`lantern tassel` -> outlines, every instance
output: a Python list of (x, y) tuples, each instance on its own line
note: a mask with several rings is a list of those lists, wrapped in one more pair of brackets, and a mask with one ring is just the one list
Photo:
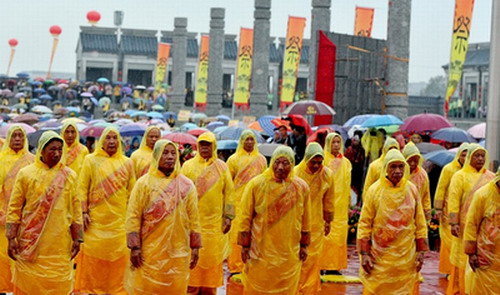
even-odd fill
[(54, 37), (53, 42), (52, 50), (50, 59), (48, 71), (47, 75), (47, 79), (50, 79), (51, 77), (51, 70), (55, 54), (56, 50), (58, 45), (59, 39), (58, 37)]
[(15, 49), (13, 48), (11, 48), (11, 52), (9, 61), (6, 73), (7, 77), (9, 74), (10, 70), (14, 57), (15, 53)]

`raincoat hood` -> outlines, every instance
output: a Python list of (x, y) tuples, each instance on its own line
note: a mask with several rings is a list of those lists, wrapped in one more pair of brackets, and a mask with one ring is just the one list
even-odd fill
[(396, 139), (395, 139), (391, 137), (387, 137), (386, 141), (384, 142), (383, 149), (383, 156), (385, 156), (391, 148), (396, 148), (399, 152), (400, 147), (399, 144)]
[(478, 144), (472, 143), (473, 144), (469, 144), (467, 156), (464, 164), (463, 169), (465, 169), (472, 172), (477, 171), (474, 167), (471, 166), (471, 161), (473, 154), (474, 154), (479, 151), (484, 151), (485, 153), (485, 161), (482, 169), (478, 172), (483, 173), (487, 170), (489, 163), (489, 154), (487, 150)]
[(244, 148), (244, 144), (246, 140), (251, 136), (254, 140), (254, 148), (252, 152), (248, 155), (255, 156), (259, 154), (257, 142), (257, 139), (255, 135), (251, 130), (247, 129), (243, 130), (240, 136), (237, 148), (235, 153), (238, 155), (247, 155), (248, 153)]
[[(155, 144), (152, 155), (152, 161), (148, 172), (149, 174), (162, 177), (173, 178), (177, 177), (179, 175), (181, 168), (179, 158), (179, 151), (177, 145), (171, 141), (163, 139), (162, 140), (158, 140)], [(162, 173), (159, 169), (159, 162), (164, 151), (168, 145), (173, 146), (176, 152), (176, 157), (174, 169), (172, 173), (168, 177)]]
[[(454, 161), (452, 161), (456, 163), (461, 167), (463, 167), (463, 165), (459, 163), (460, 154), (465, 151), (468, 151), (469, 147), (470, 144), (465, 142), (461, 144), (456, 154), (455, 153)], [(465, 162), (464, 163), (465, 165)]]
[(122, 139), (120, 134), (117, 128), (113, 126), (108, 126), (103, 132), (97, 143), (94, 153), (97, 155), (109, 157), (108, 153), (103, 149), (105, 140), (107, 135), (112, 132), (113, 132), (118, 135), (117, 136), (118, 146), (116, 153), (112, 156), (110, 157), (114, 158), (118, 158), (124, 156), (123, 153)]
[(407, 180), (410, 174), (409, 170), (409, 166), (406, 162), (406, 160), (402, 153), (398, 150), (397, 150), (391, 149), (393, 150), (389, 150), (385, 156), (383, 164), (384, 164), (383, 169), (383, 173), (381, 173), (380, 178), (382, 180), (391, 183), (389, 179), (387, 178), (388, 174), (388, 168), (391, 163), (398, 162), (403, 162), (405, 166), (404, 173), (402, 178), (398, 184), (395, 186), (399, 187), (403, 187)]
[(197, 159), (195, 160), (201, 162), (206, 162), (206, 161), (200, 154), (200, 142), (203, 141), (210, 142), (212, 145), (212, 157), (207, 161), (213, 161), (217, 159), (217, 143), (215, 135), (211, 132), (205, 132), (199, 136), (197, 142), (197, 153), (193, 159)]
[(500, 180), (500, 166), (497, 170), (496, 174), (495, 175), (494, 182), (495, 184), (499, 182)]
[(338, 137), (340, 140), (340, 154), (344, 154), (344, 144), (342, 136), (336, 132), (332, 132), (327, 135), (325, 142), (325, 153), (330, 154), (332, 154), (331, 147), (332, 142), (334, 138)]
[(288, 146), (280, 145), (273, 153), (270, 163), (269, 167), (263, 172), (263, 175), (267, 177), (269, 179), (276, 179), (274, 174), (273, 167), (274, 164), (277, 159), (283, 157), (287, 158), (289, 160), (291, 167), (290, 172), (285, 181), (288, 182), (293, 178), (294, 174), (295, 158), (295, 154), (293, 150), (289, 147)]
[(161, 130), (159, 127), (155, 126), (149, 126), (146, 130), (142, 138), (142, 140), (139, 149), (143, 149), (145, 150), (152, 151), (152, 150), (147, 144), (147, 138), (150, 132), (154, 130), (157, 130), (160, 134), (161, 137)]
[[(323, 149), (319, 143), (315, 142), (311, 142), (306, 148), (304, 157), (297, 167), (299, 169), (305, 171), (309, 171), (307, 164), (310, 160), (317, 156), (321, 156), (324, 160), (325, 155)], [(319, 171), (315, 173), (317, 173), (321, 171), (320, 169)]]
[[(80, 142), (80, 133), (76, 124), (74, 121), (68, 121), (63, 124), (60, 134), (60, 136), (64, 139), (64, 134), (67, 128), (72, 127), (75, 129), (76, 135), (73, 145), (78, 145)], [(64, 141), (64, 147), (69, 147), (66, 142)]]
[[(54, 140), (60, 140), (64, 147), (64, 139), (59, 135), (55, 132), (51, 130), (47, 131), (45, 131), (41, 136), (38, 143), (38, 147), (35, 158), (35, 164), (37, 165), (44, 166), (48, 166), (42, 161), (41, 157), (41, 154), (43, 150), (47, 145), (49, 143)], [(64, 166), (62, 160), (64, 157), (65, 150), (63, 147), (63, 153), (59, 161), (55, 167), (59, 167)]]
[(419, 159), (418, 167), (421, 167), (424, 160), (419, 150), (416, 145), (412, 142), (409, 142), (405, 147), (403, 150), (403, 155), (407, 161), (411, 158), (418, 155)]
[(16, 154), (15, 151), (10, 148), (10, 144), (14, 131), (19, 130), (23, 133), (24, 137), (24, 143), (23, 148), (17, 153), (20, 154), (29, 153), (29, 147), (28, 143), (27, 134), (26, 132), (21, 126), (17, 125), (12, 125), (9, 129), (5, 140), (0, 151), (0, 156), (3, 154), (7, 154), (9, 153)]

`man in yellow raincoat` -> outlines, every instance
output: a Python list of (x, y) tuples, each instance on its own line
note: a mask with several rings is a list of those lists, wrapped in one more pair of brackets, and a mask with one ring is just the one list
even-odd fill
[(464, 251), (463, 242), (463, 236), (466, 217), (475, 192), (494, 178), (494, 174), (487, 170), (489, 160), (488, 153), (484, 148), (477, 144), (470, 144), (468, 148), (467, 158), (462, 169), (454, 174), (451, 180), (449, 191), (449, 201), (448, 205), (449, 215), (449, 223), (451, 228), (452, 240), (450, 260), (453, 266), (448, 284), (447, 294), (466, 294), (470, 290), (466, 280), (467, 256)]
[(184, 163), (181, 173), (193, 181), (197, 189), (198, 195), (198, 204), (203, 245), (199, 252), (199, 260), (195, 268), (191, 270), (188, 294), (216, 294), (216, 288), (223, 285), (223, 262), (229, 253), (228, 232), (231, 226), (231, 222), (234, 217), (234, 204), (231, 199), (233, 191), (233, 183), (229, 169), (225, 163), (217, 158), (217, 143), (214, 133), (206, 132), (199, 136), (197, 143), (198, 155)]
[(96, 293), (126, 294), (123, 285), (123, 278), (129, 255), (126, 245), (125, 218), (129, 196), (135, 182), (135, 175), (132, 161), (123, 155), (121, 138), (117, 129), (113, 127), (107, 127), (101, 135), (94, 153), (86, 156), (79, 178), (78, 193), (82, 202), (85, 231), (84, 235), (85, 241), (77, 261), (75, 292)]
[(257, 145), (257, 141), (254, 133), (250, 130), (244, 130), (240, 137), (238, 146), (234, 155), (228, 158), (227, 164), (233, 180), (234, 186), (233, 200), (235, 205), (236, 216), (231, 230), (229, 234), (230, 236), (231, 252), (228, 258), (228, 266), (230, 273), (241, 273), (244, 265), (241, 259), (241, 247), (237, 244), (238, 228), (240, 221), (240, 204), (243, 193), (247, 183), (253, 178), (263, 172), (267, 166), (267, 162), (264, 156), (259, 153)]
[(365, 132), (360, 140), (365, 151), (365, 157), (369, 157), (369, 161), (372, 162), (379, 158), (380, 153), (380, 149), (384, 146), (384, 135), (381, 131), (374, 129), (376, 128), (372, 128)]
[(430, 221), (431, 217), (431, 207), (430, 190), (429, 179), (426, 171), (422, 168), (422, 164), (424, 160), (417, 147), (413, 142), (409, 142), (405, 147), (403, 151), (404, 156), (410, 169), (410, 174), (409, 179), (417, 188), (420, 194), (420, 199), (424, 212), (427, 221)]
[(138, 150), (134, 151), (130, 157), (134, 164), (136, 178), (139, 178), (147, 173), (151, 162), (152, 162), (152, 155), (154, 146), (156, 142), (160, 139), (161, 135), (161, 131), (159, 127), (155, 126), (149, 126), (146, 130), (142, 139), (140, 146)]
[(309, 188), (305, 181), (295, 175), (293, 169), (295, 162), (294, 152), (290, 147), (280, 146), (274, 151), (269, 168), (248, 183), (241, 203), (242, 217), (239, 232), (238, 242), (242, 247), (242, 258), (245, 265), (242, 277), (245, 295), (263, 294), (286, 295), (295, 294), (298, 290), (302, 262), (307, 259), (307, 248), (310, 243), (311, 237)]
[(352, 166), (349, 160), (343, 156), (343, 150), (344, 144), (341, 136), (337, 133), (329, 133), (326, 139), (325, 148), (325, 159), (324, 163), (333, 173), (333, 177), (335, 198), (335, 205), (333, 221), (331, 225), (331, 229), (325, 240), (321, 258), (321, 269), (326, 270), (326, 274), (340, 274), (339, 270), (347, 268), (347, 242), (349, 211), (351, 192), (351, 172)]
[(189, 278), (189, 269), (196, 265), (198, 257), (198, 250), (201, 246), (200, 225), (197, 204), (198, 200), (196, 188), (191, 180), (181, 174), (178, 147), (173, 143), (166, 140), (158, 140), (155, 145), (152, 156), (152, 162), (148, 173), (137, 181), (132, 192), (127, 213), (126, 226), (128, 246), (131, 250), (131, 261), (132, 267), (128, 270), (126, 285), (129, 294), (159, 295), (164, 294), (186, 294)]
[(298, 294), (317, 294), (321, 288), (320, 273), (322, 261), (325, 258), (322, 256), (324, 241), (324, 236), (329, 234), (334, 214), (335, 199), (334, 190), (334, 177), (332, 171), (327, 167), (323, 165), (324, 161), (324, 153), (320, 144), (313, 142), (308, 145), (305, 152), (305, 156), (299, 165), (294, 168), (295, 174), (306, 182), (310, 189), (310, 211), (315, 213), (310, 215), (311, 237), (311, 241), (308, 250), (308, 258), (302, 265)]
[(66, 151), (62, 160), (64, 164), (70, 168), (78, 174), (80, 172), (85, 156), (89, 154), (87, 147), (80, 143), (80, 137), (78, 129), (76, 123), (69, 121), (64, 124), (61, 130), (61, 135), (65, 142), (65, 147)]
[(416, 186), (409, 181), (409, 168), (403, 155), (397, 150), (389, 150), (384, 157), (383, 172), (378, 181), (371, 186), (366, 193), (358, 227), (357, 240), (361, 261), (360, 278), (364, 287), (364, 294), (419, 294), (419, 272), (423, 266), (424, 252), (428, 250), (427, 239), (427, 227), (424, 213)]
[(20, 170), (34, 162), (34, 155), (29, 152), (28, 147), (28, 142), (26, 133), (22, 127), (14, 124), (8, 131), (6, 140), (0, 151), (0, 240), (0, 292), (8, 293), (13, 291), (11, 272), (11, 261), (7, 255), (8, 244), (5, 233), (6, 216), (8, 205), (15, 181), (17, 175)]
[(463, 143), (459, 148), (453, 161), (444, 166), (442, 170), (436, 190), (434, 202), (434, 206), (437, 214), (440, 220), (440, 240), (441, 238), (440, 255), (439, 272), (447, 275), (451, 274), (451, 270), (452, 266), (450, 260), (450, 253), (452, 238), (448, 215), (448, 197), (450, 188), (450, 184), (452, 176), (461, 169), (465, 162), (469, 143)]
[(73, 265), (72, 260), (79, 251), (83, 236), (83, 227), (81, 203), (76, 194), (75, 186), (77, 174), (60, 161), (63, 153), (63, 139), (53, 131), (45, 131), (40, 138), (35, 163), (24, 168), (19, 171), (9, 205), (7, 217), (7, 237), (9, 241), (9, 256), (15, 261), (13, 274), (14, 294), (70, 294), (73, 286)]
[(394, 149), (399, 150), (399, 145), (397, 141), (392, 137), (388, 137), (385, 142), (383, 147), (383, 151), (381, 156), (369, 165), (367, 174), (365, 180), (363, 191), (363, 193), (366, 193), (371, 185), (379, 179), (382, 172), (385, 157), (389, 150)]
[(476, 192), (473, 199), (468, 213), (467, 214), (464, 232), (464, 248), (465, 252), (469, 257), (469, 264), (473, 271), (470, 275), (470, 295), (500, 294), (500, 285), (498, 281), (500, 277), (500, 205), (500, 169), (499, 169), (494, 180), (485, 185)]

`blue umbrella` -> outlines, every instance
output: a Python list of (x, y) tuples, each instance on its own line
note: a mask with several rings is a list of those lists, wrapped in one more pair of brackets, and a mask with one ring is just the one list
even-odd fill
[(480, 141), (479, 144), (483, 147), (485, 147), (485, 139), (484, 139)]
[(30, 100), (30, 104), (40, 104), (41, 103), (40, 99), (35, 98)]
[(96, 80), (98, 81), (96, 82), (101, 83), (105, 83), (105, 84), (110, 82), (109, 79), (105, 78), (106, 77), (102, 77)]
[(39, 81), (33, 81), (31, 84), (34, 86), (38, 86), (43, 85), (43, 83)]
[(371, 128), (384, 126), (397, 125), (402, 125), (404, 122), (398, 118), (393, 115), (374, 115), (363, 122), (361, 125), (362, 128)]
[(163, 113), (163, 116), (165, 119), (169, 119), (171, 115), (176, 121), (177, 117), (177, 114), (174, 112), (168, 111)]
[(198, 128), (198, 126), (196, 124), (192, 123), (186, 123), (184, 124), (180, 127), (181, 131), (185, 132), (193, 129)]
[[(239, 140), (241, 134), (245, 129), (246, 128), (236, 127), (228, 127), (228, 128), (218, 134), (218, 139), (225, 140)], [(257, 131), (253, 130), (252, 130), (254, 133), (256, 137), (258, 143), (264, 143), (265, 141), (263, 137)]]
[(464, 130), (454, 127), (450, 127), (448, 128), (444, 128), (437, 131), (433, 133), (431, 137), (434, 139), (440, 140), (453, 143), (470, 142), (476, 142), (476, 140), (469, 133)]
[(20, 72), (16, 74), (17, 77), (23, 79), (29, 78), (29, 74), (25, 72)]
[(234, 140), (219, 140), (221, 141), (217, 141), (217, 150), (236, 150), (236, 149), (238, 145), (238, 141)]
[(261, 127), (267, 135), (272, 136), (274, 135), (274, 129), (277, 127), (270, 121), (277, 118), (276, 116), (266, 115), (267, 116), (263, 116), (258, 119), (258, 122)]
[(360, 125), (364, 123), (365, 121), (374, 116), (376, 115), (374, 114), (364, 114), (362, 115), (358, 115), (351, 118), (347, 121), (344, 123), (343, 127), (347, 129), (349, 129), (355, 125)]
[(153, 118), (159, 119), (163, 119), (163, 115), (161, 113), (153, 111), (151, 111), (147, 113), (147, 116)]
[(45, 94), (46, 92), (46, 90), (42, 88), (36, 88), (33, 92), (37, 94)]
[(224, 126), (226, 125), (222, 122), (218, 121), (213, 121), (215, 122), (210, 122), (206, 127), (208, 130), (213, 131), (218, 127)]
[(146, 129), (146, 126), (142, 124), (127, 124), (129, 125), (125, 125), (120, 128), (119, 131), (122, 136), (143, 136)]
[(215, 117), (220, 121), (226, 121), (228, 122), (232, 119), (231, 118), (225, 115), (219, 115)]
[(134, 103), (133, 102), (133, 99), (130, 97), (124, 97), (126, 98), (122, 98), (120, 101), (120, 104), (122, 104), (126, 102), (130, 104)]
[(100, 105), (99, 104), (98, 100), (94, 97), (90, 97), (91, 102), (96, 106)]
[(53, 97), (47, 94), (43, 94), (45, 95), (41, 95), (40, 98), (42, 100), (52, 100), (53, 98)]
[(138, 111), (133, 109), (129, 109), (125, 111), (125, 114), (129, 116), (132, 116)]
[(437, 165), (442, 167), (454, 160), (455, 155), (451, 152), (447, 150), (437, 150), (439, 151), (435, 151), (425, 154), (424, 157), (426, 160), (431, 162)]
[(147, 114), (147, 112), (143, 111), (137, 111), (132, 115), (130, 116), (133, 117), (137, 117), (141, 116), (145, 117), (149, 116)]
[(213, 130), (213, 133), (217, 135), (219, 134), (228, 128), (230, 127), (226, 126), (220, 126), (222, 127), (218, 127)]
[(129, 95), (132, 93), (132, 89), (128, 87), (123, 87), (121, 91), (121, 92), (126, 94)]

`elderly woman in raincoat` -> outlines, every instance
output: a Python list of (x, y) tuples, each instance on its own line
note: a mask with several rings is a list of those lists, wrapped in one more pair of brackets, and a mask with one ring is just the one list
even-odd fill
[(61, 136), (64, 140), (65, 143), (64, 146), (66, 150), (62, 159), (62, 162), (78, 174), (80, 172), (85, 156), (89, 154), (87, 147), (80, 143), (80, 137), (78, 129), (76, 123), (69, 121), (64, 124), (61, 130)]
[(160, 139), (161, 135), (161, 131), (159, 127), (155, 126), (151, 126), (146, 129), (139, 148), (132, 153), (130, 158), (134, 164), (136, 178), (139, 178), (147, 173), (149, 168), (152, 161), (152, 155), (154, 146), (156, 142)]
[(61, 158), (63, 154), (63, 139), (53, 131), (45, 131), (40, 138), (35, 162), (19, 171), (9, 205), (7, 217), (7, 237), (9, 241), (9, 255), (14, 261), (13, 274), (14, 294), (70, 294), (73, 286), (73, 259), (79, 251), (83, 236), (83, 227), (81, 203), (76, 194), (75, 186), (76, 180), (76, 173), (61, 162)]
[(500, 168), (496, 174), (495, 178), (476, 192), (474, 196), (467, 214), (464, 232), (464, 249), (469, 258), (469, 264), (473, 271), (470, 275), (470, 295), (500, 294), (500, 285), (498, 281), (500, 277), (500, 172)]
[(388, 137), (385, 141), (383, 148), (382, 154), (379, 158), (374, 161), (369, 165), (367, 174), (365, 180), (363, 191), (365, 195), (371, 185), (379, 179), (381, 174), (383, 174), (382, 171), (384, 165), (384, 161), (385, 157), (389, 150), (397, 148), (398, 152), (400, 147), (398, 142), (393, 137)]
[(254, 133), (250, 130), (244, 130), (240, 137), (238, 146), (235, 154), (230, 157), (227, 162), (234, 184), (233, 200), (235, 205), (236, 216), (230, 233), (231, 253), (228, 259), (228, 266), (230, 273), (241, 273), (244, 265), (241, 259), (241, 247), (237, 244), (238, 228), (240, 221), (240, 204), (243, 193), (247, 183), (256, 176), (262, 173), (267, 167), (267, 162), (264, 156), (259, 153), (257, 145), (257, 141)]
[(85, 241), (77, 261), (75, 292), (96, 293), (126, 294), (123, 285), (123, 279), (129, 256), (126, 243), (125, 218), (129, 196), (135, 182), (135, 175), (132, 161), (123, 155), (121, 138), (117, 129), (113, 127), (107, 127), (102, 133), (94, 153), (86, 157), (79, 177), (78, 193), (82, 202), (85, 231), (84, 235)]
[(158, 294), (186, 294), (189, 278), (189, 269), (196, 265), (198, 258), (198, 250), (201, 246), (200, 225), (197, 205), (198, 201), (196, 188), (191, 180), (180, 173), (179, 153), (176, 144), (166, 140), (158, 140), (155, 145), (152, 156), (152, 162), (148, 173), (137, 181), (132, 192), (127, 214), (126, 225), (128, 247), (131, 249), (131, 261), (132, 267), (128, 271), (126, 284), (129, 294), (143, 294), (147, 295)]
[(239, 232), (238, 242), (242, 247), (242, 259), (245, 264), (242, 278), (244, 287), (244, 293), (249, 295), (260, 294), (289, 295), (298, 292), (302, 261), (307, 259), (307, 248), (310, 243), (311, 237), (309, 188), (306, 182), (294, 174), (293, 168), (295, 163), (293, 150), (289, 147), (281, 146), (274, 151), (271, 161), (271, 165), (260, 175), (251, 180), (245, 189), (241, 205), (241, 222)]
[(327, 167), (323, 165), (324, 161), (324, 153), (320, 144), (313, 142), (308, 145), (305, 152), (305, 156), (299, 165), (295, 167), (294, 172), (297, 176), (303, 179), (308, 185), (310, 189), (310, 211), (315, 213), (310, 215), (311, 235), (311, 242), (308, 248), (308, 259), (302, 264), (301, 277), (299, 283), (299, 294), (317, 294), (321, 288), (320, 274), (324, 241), (324, 236), (329, 234), (330, 230), (330, 225), (334, 216), (335, 197), (334, 192), (334, 179), (333, 172)]
[(195, 268), (191, 270), (188, 294), (216, 294), (216, 288), (223, 285), (223, 262), (229, 253), (228, 233), (231, 226), (231, 222), (234, 217), (234, 207), (232, 199), (233, 183), (229, 169), (225, 163), (217, 158), (217, 145), (215, 135), (210, 132), (206, 132), (199, 136), (197, 143), (198, 154), (192, 159), (186, 161), (180, 172), (193, 181), (197, 189), (198, 195), (198, 204), (203, 245), (199, 252), (199, 260)]
[(11, 272), (11, 261), (8, 257), (7, 252), (8, 245), (5, 233), (5, 228), (7, 209), (11, 194), (13, 190), (16, 177), (19, 171), (30, 164), (34, 162), (34, 155), (29, 152), (28, 147), (28, 142), (26, 133), (23, 128), (17, 125), (13, 125), (9, 130), (5, 142), (0, 151), (0, 236), (0, 292), (8, 293), (13, 291)]
[(474, 195), (481, 187), (485, 185), (494, 178), (494, 173), (486, 169), (489, 162), (488, 152), (478, 144), (470, 144), (468, 148), (467, 158), (462, 169), (453, 175), (449, 190), (449, 201), (448, 205), (449, 217), (449, 222), (451, 229), (451, 234), (453, 235), (452, 242), (450, 260), (453, 266), (448, 284), (447, 294), (466, 294), (470, 289), (466, 279), (468, 271), (471, 271), (467, 267), (467, 256), (464, 251), (463, 242), (463, 237), (466, 218), (468, 212)]
[(385, 154), (382, 173), (378, 181), (371, 186), (366, 193), (363, 207), (358, 225), (357, 242), (361, 260), (360, 278), (364, 287), (364, 294), (419, 294), (419, 272), (423, 266), (424, 256), (424, 251), (428, 250), (427, 239), (427, 227), (424, 213), (417, 188), (408, 180), (409, 174), (409, 168), (403, 155), (397, 150), (390, 150)]

